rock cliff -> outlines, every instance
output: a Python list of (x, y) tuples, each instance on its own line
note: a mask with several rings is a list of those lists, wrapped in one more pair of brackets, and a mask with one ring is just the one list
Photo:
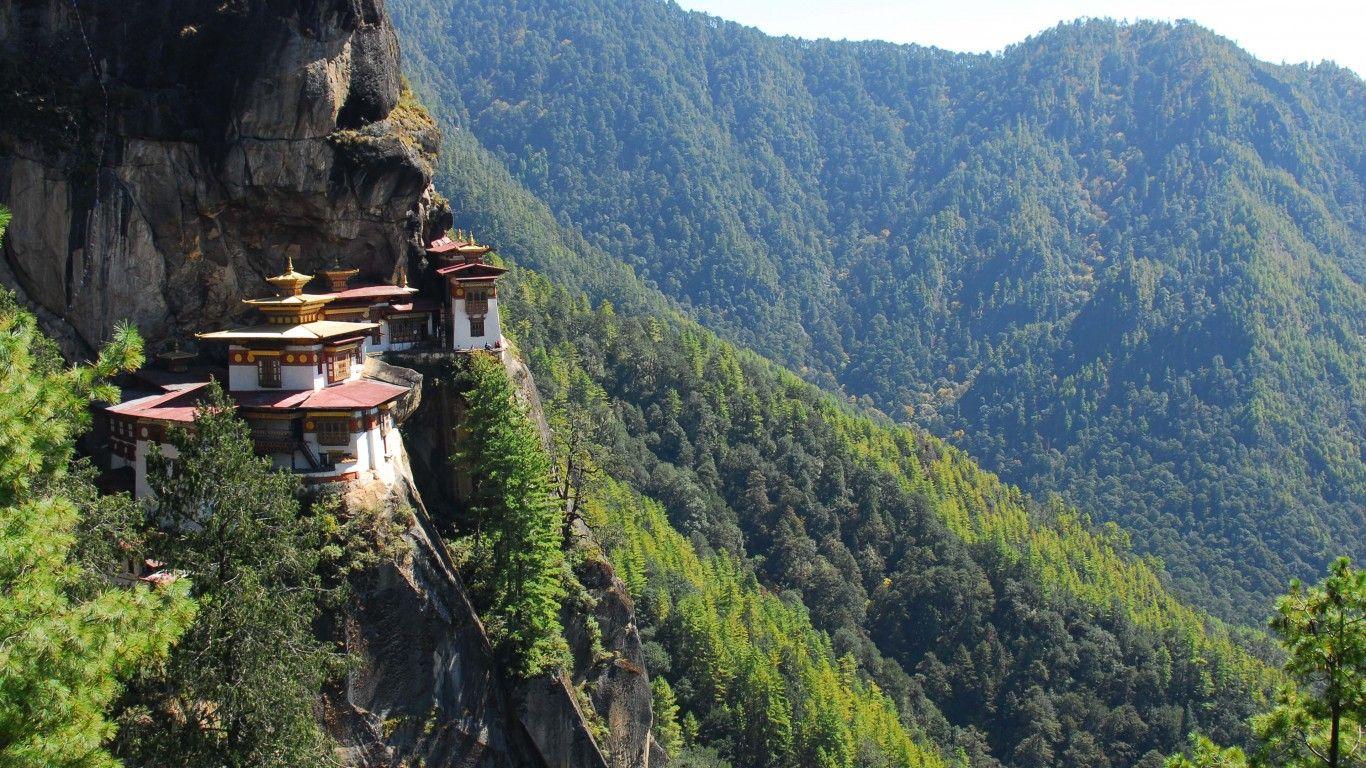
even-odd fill
[(342, 746), (344, 765), (371, 768), (409, 765), (494, 768), (610, 768), (565, 675), (552, 675), (517, 684), (503, 676), (484, 630), (404, 461), (397, 486), (353, 485), (348, 489), (347, 505), (380, 507), (403, 527), (404, 552), (393, 562), (385, 562), (355, 578), (356, 598), (346, 617), (346, 645), (357, 664), (344, 683), (323, 698), (326, 726)]
[(107, 337), (115, 322), (131, 319), (151, 342), (221, 322), (240, 313), (239, 297), (259, 293), (263, 276), (277, 271), (287, 253), (305, 270), (339, 258), (374, 275), (389, 276), (405, 268), (427, 218), (441, 218), (430, 189), (431, 166), (439, 147), (440, 134), (418, 105), (403, 97), (397, 41), (380, 0), (138, 0), (0, 0), (0, 184), (0, 201), (15, 214), (0, 263), (0, 281), (21, 292), (70, 355), (82, 354)]
[[(651, 690), (632, 600), (599, 547), (594, 533), (570, 511), (567, 532), (568, 559), (584, 592), (562, 610), (561, 620), (572, 655), (572, 668), (560, 674), (514, 683), (502, 705), (545, 765), (559, 767), (601, 765), (605, 768), (661, 768), (668, 759), (654, 744), (651, 733), (653, 717)], [(422, 517), (430, 527), (450, 518), (451, 512), (462, 504), (461, 481), (446, 462), (454, 450), (453, 441), (466, 414), (461, 394), (455, 382), (456, 354), (419, 352), (390, 355), (400, 365), (422, 372), (421, 402), (402, 430), (416, 484), (429, 509)], [(508, 374), (547, 442), (550, 436), (530, 369), (513, 354), (504, 359)]]
[[(0, 201), (15, 215), (0, 254), (0, 283), (18, 292), (71, 358), (88, 355), (121, 320), (134, 323), (151, 344), (233, 320), (289, 255), (304, 272), (339, 259), (373, 277), (393, 278), (421, 258), (421, 239), (450, 225), (449, 212), (430, 184), (441, 135), (402, 86), (397, 40), (379, 0), (0, 0)], [(344, 638), (359, 664), (346, 682), (323, 697), (322, 713), (348, 764), (560, 768), (644, 768), (649, 762), (650, 697), (629, 597), (603, 561), (584, 559), (578, 571), (592, 605), (565, 608), (577, 664), (570, 672), (519, 683), (504, 676), (419, 491), (442, 488), (447, 469), (438, 462), (415, 462), (416, 478), (406, 463), (398, 486), (352, 486), (349, 503), (383, 507), (403, 527), (404, 555), (359, 575)], [(440, 425), (421, 413), (444, 404), (405, 399), (401, 414), (423, 427), (404, 430), (429, 454), (440, 455)], [(422, 387), (414, 371), (373, 362), (371, 376)], [(594, 644), (585, 631), (590, 615), (602, 631)], [(574, 546), (592, 549), (590, 532), (578, 531)]]

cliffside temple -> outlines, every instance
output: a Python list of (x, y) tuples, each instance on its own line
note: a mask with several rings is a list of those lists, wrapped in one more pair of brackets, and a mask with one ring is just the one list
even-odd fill
[(452, 348), (459, 350), (487, 349), (503, 356), (507, 344), (501, 333), (496, 281), (507, 270), (486, 262), (484, 258), (491, 250), (490, 246), (478, 244), (472, 233), (457, 232), (455, 238), (441, 237), (428, 246), (427, 255), (437, 266), (435, 272), (447, 282), (448, 303), (447, 326)]
[(461, 234), (459, 239), (441, 237), (427, 248), (437, 275), (446, 281), (445, 302), (420, 296), (402, 273), (397, 284), (351, 284), (359, 271), (336, 262), (321, 272), (326, 292), (305, 292), (315, 276), (298, 272), (289, 256), (283, 273), (267, 278), (276, 295), (243, 300), (258, 316), (256, 323), (196, 334), (200, 342), (226, 345), (226, 366), (191, 365), (198, 356), (176, 344), (158, 357), (162, 364), (135, 373), (119, 404), (105, 407), (111, 471), (103, 478), (105, 487), (131, 490), (139, 498), (151, 495), (147, 479), (148, 454), (155, 449), (174, 459), (175, 448), (165, 443), (169, 428), (191, 424), (212, 379), (220, 380), (251, 430), (257, 453), (270, 457), (275, 466), (298, 474), (311, 484), (371, 479), (392, 485), (399, 451), (395, 405), (411, 388), (366, 376), (366, 360), (381, 353), (422, 348), (460, 352), (486, 351), (501, 358), (507, 345), (501, 333), (495, 280), (507, 270), (484, 261), (491, 248)]

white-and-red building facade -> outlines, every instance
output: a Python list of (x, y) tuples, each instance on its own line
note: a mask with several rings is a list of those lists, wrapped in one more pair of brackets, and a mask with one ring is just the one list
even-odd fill
[(466, 236), (461, 233), (456, 238), (442, 237), (428, 246), (427, 253), (436, 265), (435, 271), (446, 283), (447, 307), (445, 322), (449, 323), (446, 333), (452, 348), (461, 351), (486, 350), (502, 356), (508, 346), (501, 327), (496, 280), (508, 270), (485, 261), (485, 257), (491, 250), (490, 246), (477, 244), (472, 235)]
[[(393, 483), (400, 446), (394, 422), (395, 406), (408, 388), (367, 378), (363, 370), (370, 340), (383, 328), (380, 322), (330, 319), (327, 310), (338, 292), (307, 294), (301, 289), (312, 277), (294, 271), (291, 263), (285, 274), (268, 279), (280, 290), (275, 298), (246, 300), (263, 315), (263, 323), (200, 334), (200, 341), (227, 344), (226, 390), (250, 428), (257, 453), (269, 456), (276, 467), (299, 473), (308, 482), (340, 482), (370, 477)], [(190, 425), (209, 384), (208, 378), (187, 373), (139, 377), (151, 391), (128, 393), (123, 402), (107, 408), (112, 469), (132, 469), (132, 490), (137, 497), (148, 497), (147, 457), (154, 449), (173, 459), (176, 450), (166, 442), (168, 432), (174, 425)], [(399, 298), (413, 301), (406, 288)]]
[(148, 455), (155, 449), (174, 459), (175, 449), (166, 442), (170, 428), (191, 425), (212, 378), (219, 378), (250, 430), (257, 453), (270, 457), (276, 467), (297, 473), (309, 482), (338, 482), (369, 478), (393, 483), (400, 449), (394, 414), (408, 388), (365, 377), (365, 360), (371, 355), (442, 345), (461, 352), (481, 350), (502, 356), (507, 348), (500, 321), (496, 281), (507, 270), (484, 259), (491, 249), (462, 234), (433, 241), (426, 251), (445, 287), (441, 301), (423, 297), (401, 277), (398, 284), (351, 285), (358, 271), (335, 265), (321, 271), (324, 292), (306, 293), (304, 288), (314, 277), (295, 271), (291, 258), (284, 274), (266, 279), (277, 288), (275, 297), (244, 300), (260, 315), (260, 322), (197, 335), (201, 342), (226, 345), (226, 370), (190, 369), (186, 363), (196, 355), (176, 349), (162, 355), (170, 370), (148, 369), (136, 374), (137, 384), (126, 391), (123, 403), (105, 408), (112, 469), (119, 477), (110, 487), (125, 487), (141, 498), (152, 495), (147, 480)]

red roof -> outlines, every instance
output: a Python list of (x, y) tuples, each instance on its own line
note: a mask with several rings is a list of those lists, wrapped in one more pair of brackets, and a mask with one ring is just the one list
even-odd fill
[(366, 379), (329, 386), (320, 390), (286, 391), (273, 390), (233, 393), (232, 397), (241, 407), (254, 409), (299, 410), (372, 408), (405, 394), (409, 390), (404, 387)]
[(408, 303), (395, 303), (390, 306), (395, 312), (433, 311), (440, 307), (440, 303), (432, 299), (418, 298)]
[(450, 253), (475, 254), (481, 255), (492, 250), (491, 246), (481, 245), (467, 241), (458, 241), (444, 235), (434, 241), (425, 248), (429, 254), (446, 254)]
[(380, 299), (410, 296), (418, 291), (414, 288), (391, 285), (370, 285), (353, 287), (339, 292), (324, 294), (331, 298), (333, 302), (366, 299)]
[(438, 238), (428, 245), (426, 250), (430, 253), (444, 253), (454, 250), (458, 245), (453, 239), (447, 236), (443, 236)]
[(508, 271), (507, 269), (494, 265), (481, 262), (465, 262), (436, 269), (437, 274), (453, 279), (461, 280), (482, 279), (494, 279)]
[(195, 383), (187, 384), (168, 391), (136, 398), (106, 408), (107, 412), (125, 416), (175, 422), (192, 422), (201, 399), (201, 391), (210, 382), (202, 381)]

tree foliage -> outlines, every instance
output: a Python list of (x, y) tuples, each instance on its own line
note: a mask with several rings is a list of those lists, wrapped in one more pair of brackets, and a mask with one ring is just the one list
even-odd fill
[(1366, 726), (1366, 572), (1354, 567), (1346, 557), (1334, 562), (1326, 579), (1311, 588), (1295, 581), (1289, 593), (1279, 600), (1271, 624), (1286, 650), (1285, 671), (1297, 682), (1298, 690), (1283, 691), (1276, 708), (1254, 723), (1266, 746), (1263, 757), (1271, 764), (1338, 767), (1357, 764), (1366, 754), (1366, 742), (1361, 729)]
[(324, 681), (340, 670), (341, 657), (314, 633), (321, 607), (330, 597), (318, 574), (320, 553), (323, 549), (322, 520), (301, 514), (297, 480), (254, 453), (249, 431), (218, 384), (212, 384), (190, 428), (173, 430), (169, 438), (172, 460), (153, 450), (147, 475), (155, 500), (148, 547), (158, 558), (192, 577), (200, 612), (163, 668), (141, 677), (124, 702), (118, 751), (136, 765), (167, 768), (325, 765), (331, 763), (331, 742), (322, 731), (315, 709)]
[(691, 544), (670, 525), (661, 506), (606, 477), (592, 482), (583, 509), (594, 527), (607, 532), (615, 567), (637, 601), (637, 618), (652, 646), (657, 738), (675, 756), (685, 747), (677, 712), (692, 720), (692, 748), (702, 734), (705, 745), (718, 749), (736, 765), (775, 768), (853, 768), (859, 766), (937, 767), (945, 765), (933, 743), (900, 720), (894, 703), (860, 670), (852, 657), (838, 658), (827, 636), (815, 629), (799, 601), (789, 602), (765, 591), (745, 568), (726, 555), (699, 556)]
[[(835, 658), (850, 657), (888, 698), (910, 729), (980, 765), (1157, 765), (1199, 728), (1224, 741), (1250, 741), (1246, 718), (1262, 706), (1278, 677), (1243, 647), (1256, 642), (1172, 597), (1154, 563), (1130, 553), (1126, 535), (1113, 525), (1097, 526), (1062, 502), (1035, 500), (979, 468), (965, 454), (924, 433), (864, 415), (749, 352), (742, 352), (684, 320), (619, 314), (609, 305), (598, 306), (523, 269), (505, 277), (509, 327), (537, 373), (544, 401), (589, 412), (601, 470), (588, 485), (611, 479), (661, 503), (671, 524), (704, 561), (716, 555), (742, 584), (752, 580), (806, 610), (811, 626), (828, 633)], [(658, 641), (671, 661), (665, 672), (682, 708), (683, 731), (693, 716), (704, 739), (731, 732), (705, 717), (726, 697), (714, 680), (742, 681), (774, 719), (764, 738), (798, 746), (803, 720), (791, 714), (795, 693), (721, 652), (729, 641), (680, 645), (682, 637), (712, 636), (705, 613), (683, 634), (662, 633)], [(714, 744), (725, 755), (763, 738), (736, 734)], [(640, 555), (619, 555), (621, 573), (646, 572)], [(836, 739), (826, 751), (841, 756), (847, 743)], [(637, 605), (647, 616), (654, 610), (648, 593)]]
[[(76, 437), (87, 425), (91, 399), (117, 399), (105, 382), (113, 374), (136, 368), (142, 361), (140, 338), (132, 328), (120, 327), (94, 363), (66, 368), (53, 343), (40, 333), (33, 315), (18, 307), (11, 293), (0, 291), (0, 639), (0, 764), (14, 767), (117, 766), (104, 746), (116, 730), (105, 713), (129, 677), (165, 654), (195, 612), (186, 581), (155, 589), (145, 584), (123, 589), (108, 582), (110, 573), (96, 571), (78, 557), (81, 513), (99, 514), (104, 508), (85, 505), (95, 496), (86, 473), (70, 472)], [(0, 208), (0, 236), (8, 217)]]
[(1271, 624), (1285, 651), (1284, 669), (1293, 683), (1281, 688), (1274, 709), (1253, 719), (1253, 727), (1260, 743), (1249, 760), (1239, 749), (1221, 749), (1204, 736), (1192, 735), (1191, 756), (1176, 755), (1169, 759), (1167, 768), (1242, 768), (1250, 764), (1262, 768), (1340, 768), (1360, 765), (1366, 746), (1362, 730), (1366, 720), (1366, 574), (1345, 558), (1337, 559), (1324, 580), (1311, 588), (1294, 581), (1288, 594), (1279, 600)]
[(457, 373), (467, 408), (454, 462), (470, 477), (472, 490), (461, 533), (467, 537), (469, 555), (462, 569), (493, 639), (520, 676), (532, 676), (565, 662), (567, 650), (559, 617), (560, 600), (566, 595), (561, 503), (551, 483), (551, 464), (540, 435), (517, 396), (501, 362), (495, 356), (465, 355)]
[(1162, 557), (1178, 589), (1225, 617), (1258, 625), (1290, 577), (1317, 574), (1335, 553), (1363, 554), (1366, 465), (1362, 459), (1366, 297), (1366, 191), (1357, 159), (1366, 151), (1361, 79), (1345, 68), (1266, 65), (1195, 24), (1085, 22), (1061, 25), (990, 57), (883, 43), (784, 39), (651, 0), (499, 1), (395, 0), (389, 5), (405, 38), (408, 71), (452, 141), (437, 184), (510, 258), (595, 297), (635, 307), (656, 288), (710, 328), (801, 373), (803, 377), (951, 438), (993, 470), (1038, 496), (1056, 491), (1097, 519), (1123, 522), (1140, 551)]

